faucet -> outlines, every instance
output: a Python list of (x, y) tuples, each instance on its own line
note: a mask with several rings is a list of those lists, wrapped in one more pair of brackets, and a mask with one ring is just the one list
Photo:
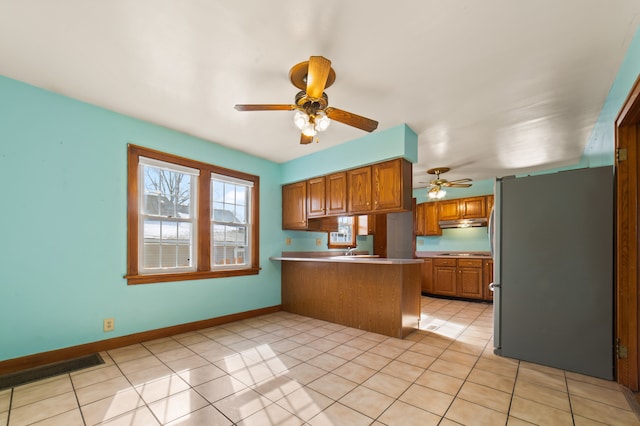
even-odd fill
[(348, 247), (344, 255), (347, 256), (354, 256), (356, 251), (357, 247)]

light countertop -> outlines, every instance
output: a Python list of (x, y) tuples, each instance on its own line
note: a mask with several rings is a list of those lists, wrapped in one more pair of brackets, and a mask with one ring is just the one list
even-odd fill
[(270, 257), (271, 260), (288, 261), (320, 262), (343, 263), (374, 264), (408, 264), (423, 263), (423, 259), (397, 259), (391, 258), (369, 257), (347, 256), (312, 257), (301, 257), (279, 256)]
[(418, 251), (414, 254), (419, 258), (473, 258), (488, 259), (492, 259), (492, 256), (490, 252), (478, 251)]

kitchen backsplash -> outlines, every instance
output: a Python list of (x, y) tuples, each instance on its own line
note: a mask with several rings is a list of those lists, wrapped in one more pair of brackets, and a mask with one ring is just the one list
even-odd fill
[(438, 236), (416, 237), (416, 251), (491, 251), (487, 227), (479, 227), (477, 228), (468, 228), (444, 229), (442, 236)]
[[(285, 244), (282, 251), (329, 251), (344, 252), (345, 249), (327, 249), (328, 239), (327, 232), (290, 231), (284, 231), (285, 239), (290, 238), (291, 244)], [(357, 236), (356, 240), (357, 250), (359, 251), (371, 253), (373, 252), (373, 236)], [(320, 240), (320, 244), (318, 245), (318, 240)]]

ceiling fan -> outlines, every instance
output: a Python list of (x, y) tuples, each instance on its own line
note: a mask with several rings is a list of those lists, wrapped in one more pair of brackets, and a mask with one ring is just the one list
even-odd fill
[(239, 111), (266, 111), (281, 110), (296, 111), (294, 118), (294, 124), (302, 131), (300, 144), (310, 144), (318, 132), (326, 130), (332, 120), (336, 121), (370, 132), (377, 128), (379, 122), (340, 109), (328, 106), (328, 98), (324, 90), (332, 85), (336, 77), (335, 71), (331, 67), (331, 61), (321, 56), (311, 56), (309, 61), (305, 61), (293, 66), (288, 74), (292, 84), (301, 90), (295, 97), (295, 104), (236, 104), (234, 108)]
[(466, 178), (450, 181), (440, 177), (440, 174), (448, 172), (451, 169), (447, 167), (438, 167), (427, 170), (427, 174), (432, 174), (437, 177), (429, 183), (430, 187), (428, 194), (429, 198), (436, 199), (441, 199), (447, 194), (442, 188), (444, 187), (465, 188), (472, 186), (470, 178)]

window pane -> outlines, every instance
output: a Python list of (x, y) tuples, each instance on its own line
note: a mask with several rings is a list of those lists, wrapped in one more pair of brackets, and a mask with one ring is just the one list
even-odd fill
[(249, 234), (248, 217), (250, 209), (249, 189), (252, 183), (243, 184), (237, 180), (230, 182), (223, 179), (217, 180), (212, 177), (212, 192), (211, 197), (212, 201), (211, 248), (211, 261), (212, 267), (228, 265), (247, 266), (247, 258), (249, 251)]
[(145, 220), (143, 225), (144, 229), (144, 243), (143, 268), (187, 268), (192, 266), (192, 224), (187, 222), (166, 221), (158, 220)]
[(143, 166), (144, 194), (143, 213), (149, 215), (158, 215), (168, 217), (175, 217), (188, 218), (192, 217), (191, 206), (191, 184), (192, 176), (188, 174), (147, 166)]

